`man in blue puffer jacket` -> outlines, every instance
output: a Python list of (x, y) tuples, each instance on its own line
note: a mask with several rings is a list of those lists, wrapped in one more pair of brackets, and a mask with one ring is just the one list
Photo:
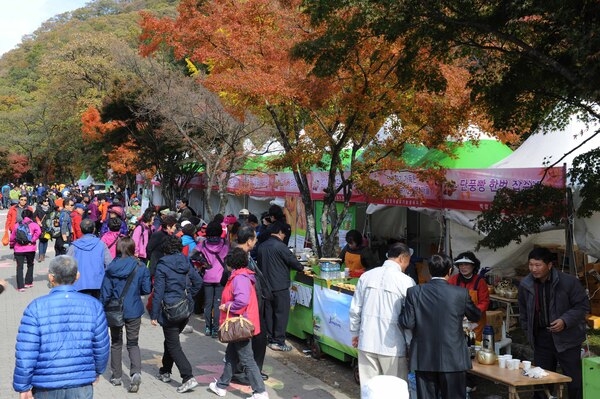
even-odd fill
[(106, 369), (109, 353), (109, 341), (108, 330), (103, 308), (100, 302), (88, 295), (78, 293), (72, 286), (79, 276), (76, 259), (64, 255), (55, 257), (50, 263), (48, 277), (52, 288), (49, 294), (38, 298), (31, 302), (25, 310), (18, 331), (16, 347), (16, 359), (13, 382), (13, 389), (20, 393), (20, 399), (55, 397), (57, 393), (62, 397), (93, 398), (93, 384)]

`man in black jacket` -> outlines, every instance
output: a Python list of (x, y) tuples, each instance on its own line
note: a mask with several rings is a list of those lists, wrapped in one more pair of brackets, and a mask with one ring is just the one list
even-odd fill
[(291, 269), (302, 271), (303, 267), (283, 241), (286, 235), (286, 226), (283, 222), (277, 221), (269, 225), (267, 232), (271, 236), (259, 246), (257, 258), (259, 267), (272, 291), (273, 299), (265, 302), (265, 318), (270, 349), (280, 351), (289, 351), (293, 348), (285, 343), (285, 333), (290, 311), (290, 294), (289, 290), (291, 285), (290, 274)]
[(399, 323), (402, 328), (407, 328), (413, 330), (413, 337), (410, 347), (409, 369), (416, 371), (418, 399), (440, 398), (445, 399), (455, 399), (466, 398), (466, 371), (472, 367), (470, 356), (462, 327), (463, 318), (466, 316), (468, 320), (475, 322), (481, 318), (481, 312), (472, 301), (466, 289), (448, 284), (448, 279), (453, 267), (452, 260), (448, 256), (440, 254), (432, 256), (429, 262), (429, 269), (432, 279), (428, 283), (408, 289), (404, 307), (399, 318)]

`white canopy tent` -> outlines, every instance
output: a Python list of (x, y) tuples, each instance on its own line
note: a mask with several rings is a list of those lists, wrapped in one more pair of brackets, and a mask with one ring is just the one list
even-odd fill
[[(566, 163), (567, 171), (576, 156), (600, 146), (600, 136), (589, 139), (600, 126), (582, 122), (574, 115), (564, 129), (538, 131), (530, 136), (518, 149), (496, 164), (491, 168), (520, 168), (547, 167), (566, 155), (556, 167)], [(420, 208), (409, 208), (430, 218), (419, 218), (420, 247), (418, 253), (427, 257), (434, 246), (435, 242), (441, 240), (441, 220), (446, 219), (451, 250), (454, 255), (467, 250), (474, 251), (476, 244), (482, 237), (474, 228), (474, 223), (478, 213), (455, 210), (444, 210)], [(506, 276), (513, 276), (515, 267), (526, 263), (526, 258), (533, 245), (565, 245), (565, 229), (553, 229), (523, 238), (520, 245), (514, 243), (495, 251), (482, 247), (477, 253), (483, 267), (489, 267)], [(373, 215), (372, 229), (378, 234), (386, 236), (401, 236), (407, 225), (406, 208), (370, 205), (367, 212)], [(600, 258), (600, 213), (590, 218), (575, 220), (575, 243), (579, 249), (594, 257)], [(573, 187), (575, 203), (577, 204), (577, 188)]]

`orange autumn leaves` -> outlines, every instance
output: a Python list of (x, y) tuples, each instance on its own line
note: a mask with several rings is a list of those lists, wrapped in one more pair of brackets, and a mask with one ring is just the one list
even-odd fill
[[(81, 129), (84, 141), (91, 142), (103, 141), (105, 135), (109, 134), (116, 129), (123, 127), (125, 123), (121, 121), (102, 122), (99, 111), (94, 107), (90, 107), (81, 115), (82, 125)], [(138, 152), (137, 148), (132, 139), (114, 148), (107, 154), (109, 167), (117, 174), (123, 174), (137, 172), (135, 165), (136, 165), (138, 157)]]

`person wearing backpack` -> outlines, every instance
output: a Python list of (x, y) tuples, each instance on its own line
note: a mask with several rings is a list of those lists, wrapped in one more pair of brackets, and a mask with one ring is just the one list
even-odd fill
[(9, 208), (6, 219), (5, 228), (5, 239), (3, 239), (3, 245), (9, 245), (9, 238), (13, 231), (14, 226), (23, 219), (22, 212), (26, 209), (30, 209), (33, 213), (34, 209), (27, 205), (27, 195), (19, 195), (16, 203)]
[(141, 217), (136, 226), (133, 230), (131, 236), (135, 244), (135, 256), (137, 257), (145, 264), (147, 263), (148, 259), (146, 251), (146, 247), (149, 241), (150, 236), (152, 233), (152, 221), (154, 216), (154, 212), (152, 208), (147, 208)]
[[(29, 209), (24, 209), (21, 214), (23, 219), (14, 225), (10, 238), (10, 247), (14, 249), (14, 255), (16, 262), (16, 270), (17, 290), (24, 293), (25, 289), (33, 287), (33, 272), (34, 260), (36, 249), (36, 244), (41, 234), (41, 229), (39, 225), (33, 221), (33, 212)], [(27, 270), (24, 280), (23, 276), (23, 269), (25, 261), (27, 264)]]
[(206, 269), (203, 277), (205, 329), (205, 335), (217, 338), (218, 334), (220, 312), (219, 308), (224, 285), (222, 280), (225, 269), (225, 258), (229, 251), (229, 244), (221, 237), (222, 229), (220, 222), (213, 221), (208, 224), (206, 231), (207, 238), (203, 243), (198, 245), (198, 249), (204, 256), (210, 267)]
[(117, 247), (116, 245), (118, 240), (121, 236), (120, 231), (121, 225), (121, 221), (117, 218), (110, 218), (108, 221), (109, 230), (101, 237), (101, 241), (103, 241), (107, 246), (110, 252), (111, 260), (115, 258), (117, 254)]

